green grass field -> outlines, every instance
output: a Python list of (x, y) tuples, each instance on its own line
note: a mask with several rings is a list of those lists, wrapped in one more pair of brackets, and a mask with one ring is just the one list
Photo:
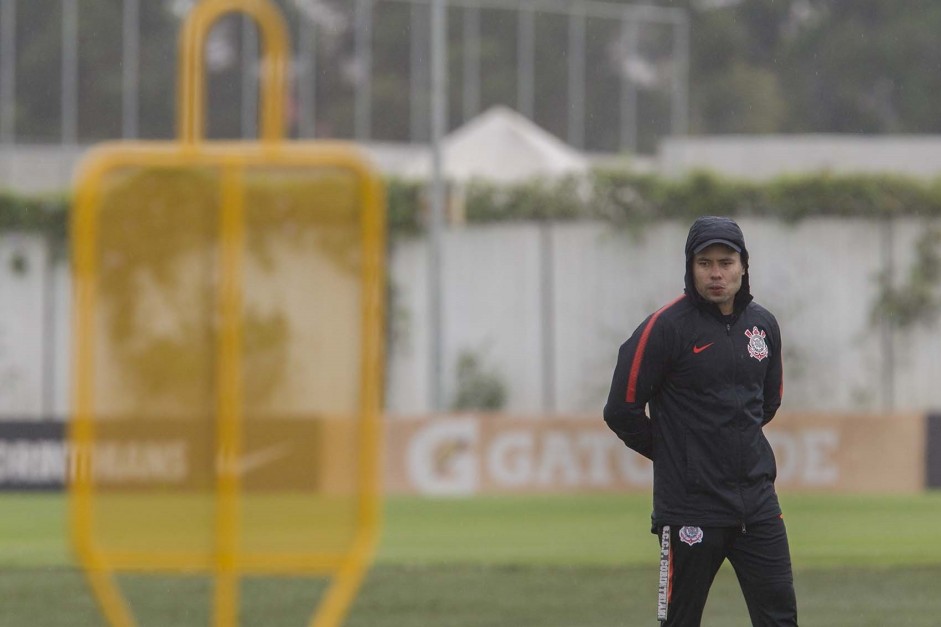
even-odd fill
[[(649, 529), (649, 496), (585, 496), (567, 497), (522, 497), (461, 500), (397, 498), (388, 501), (380, 554), (347, 621), (348, 627), (583, 627), (655, 625), (658, 546)], [(912, 496), (817, 496), (784, 494), (781, 498), (792, 546), (801, 626), (941, 626), (941, 493)], [(83, 579), (70, 558), (65, 539), (65, 505), (62, 495), (3, 495), (0, 504), (0, 627), (103, 627)], [(210, 582), (205, 577), (121, 576), (119, 580), (143, 627), (184, 627), (209, 625)], [(243, 586), (242, 626), (304, 626), (325, 583), (322, 579), (247, 579)], [(713, 589), (703, 625), (719, 627), (748, 626), (747, 615), (731, 569), (724, 566)]]

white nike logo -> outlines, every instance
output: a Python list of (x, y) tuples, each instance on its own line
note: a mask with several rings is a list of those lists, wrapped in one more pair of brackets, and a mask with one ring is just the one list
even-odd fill
[[(259, 450), (244, 454), (236, 461), (236, 474), (243, 477), (248, 474), (272, 463), (286, 456), (294, 445), (289, 441), (285, 441)], [(223, 463), (221, 457), (217, 464), (218, 471), (222, 472)]]

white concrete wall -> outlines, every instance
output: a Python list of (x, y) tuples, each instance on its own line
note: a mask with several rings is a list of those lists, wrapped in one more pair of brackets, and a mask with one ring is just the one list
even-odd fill
[(786, 174), (806, 174), (829, 172), (837, 174), (858, 173), (891, 173), (919, 177), (933, 177), (941, 174), (941, 135), (881, 135), (821, 134), (817, 135), (733, 135), (665, 138), (658, 147), (656, 172), (668, 176), (680, 176), (694, 170), (709, 170), (722, 175), (747, 180), (767, 179)]
[[(541, 407), (542, 328), (539, 229), (531, 225), (503, 225), (465, 228), (448, 232), (444, 238), (441, 268), (442, 284), (442, 311), (443, 391), (445, 400), (455, 397), (456, 362), (461, 352), (470, 351), (502, 378), (511, 382), (511, 405), (521, 410)], [(412, 239), (394, 244), (390, 265), (390, 277), (396, 297), (390, 305), (401, 322), (402, 337), (396, 339), (389, 365), (387, 404), (391, 409), (405, 412), (425, 411), (431, 401), (430, 372), (431, 337), (427, 242), (422, 239)]]
[[(604, 403), (618, 347), (650, 312), (682, 293), (686, 223), (664, 222), (635, 233), (600, 223), (555, 224), (545, 239), (538, 224), (510, 224), (464, 227), (447, 232), (441, 261), (444, 399), (454, 400), (456, 362), (462, 350), (476, 352), (486, 369), (500, 377), (509, 388), (507, 411), (529, 414), (546, 412), (599, 414)], [(941, 408), (941, 327), (934, 323), (891, 334), (870, 319), (878, 293), (878, 276), (888, 266), (903, 280), (913, 257), (913, 245), (926, 226), (917, 219), (900, 220), (890, 227), (879, 221), (810, 219), (793, 226), (763, 219), (742, 219), (751, 258), (752, 294), (779, 317), (785, 344), (785, 407), (795, 410), (920, 410)], [(64, 261), (52, 266), (42, 240), (33, 236), (0, 237), (0, 418), (35, 418), (66, 415), (68, 403), (69, 285)], [(386, 407), (391, 414), (415, 414), (430, 411), (428, 246), (422, 238), (396, 240), (390, 252), (390, 279), (395, 297), (391, 304), (396, 332), (388, 362)], [(27, 261), (26, 273), (14, 274), (11, 260), (17, 250)], [(549, 351), (542, 340), (549, 330), (556, 341)]]
[[(852, 135), (821, 134), (817, 135), (735, 135), (672, 137), (662, 139), (655, 157), (637, 156), (627, 159), (621, 155), (586, 155), (592, 164), (675, 177), (697, 170), (710, 170), (721, 175), (748, 180), (760, 180), (788, 174), (808, 174), (826, 172), (837, 174), (860, 173), (891, 173), (916, 177), (934, 177), (941, 174), (941, 135)], [(0, 187), (28, 194), (64, 191), (71, 186), (73, 170), (88, 146), (17, 145), (0, 147)], [(427, 145), (385, 143), (363, 144), (364, 151), (383, 175), (408, 175), (406, 166), (428, 152)]]
[(0, 188), (13, 190), (23, 194), (61, 193), (71, 187), (73, 169), (87, 148), (83, 146), (33, 145), (0, 146)]
[[(64, 192), (72, 188), (74, 171), (90, 146), (82, 145), (35, 144), (31, 145), (0, 145), (0, 189), (8, 189), (27, 195)], [(424, 144), (396, 143), (369, 143), (361, 145), (365, 153), (377, 169), (386, 175), (402, 176), (407, 174), (405, 166), (428, 152), (429, 148)]]
[[(618, 347), (647, 315), (680, 294), (683, 288), (683, 249), (688, 225), (667, 222), (635, 234), (596, 223), (559, 224), (552, 229), (553, 313), (554, 351), (544, 351), (539, 330), (548, 319), (543, 315), (538, 259), (539, 225), (472, 227), (450, 232), (446, 240), (444, 266), (445, 397), (453, 395), (453, 367), (460, 347), (480, 350), (486, 364), (508, 382), (511, 391), (507, 409), (520, 414), (545, 410), (541, 358), (554, 352), (552, 371), (556, 412), (599, 412), (605, 400)], [(780, 321), (785, 343), (786, 407), (804, 410), (917, 410), (941, 407), (941, 358), (941, 332), (931, 325), (892, 333), (872, 321), (871, 312), (878, 297), (878, 275), (891, 264), (900, 278), (908, 271), (913, 245), (925, 226), (918, 220), (898, 221), (888, 233), (880, 221), (811, 219), (794, 226), (766, 220), (740, 220), (751, 252), (751, 283), (756, 300), (771, 309)], [(427, 285), (424, 244), (417, 240), (398, 244), (393, 255), (392, 274), (399, 292), (397, 306), (408, 313), (408, 332), (394, 350), (387, 406), (394, 413), (420, 413), (428, 410), (427, 363)]]
[(0, 418), (39, 419), (49, 416), (63, 416), (67, 410), (68, 368), (68, 312), (69, 286), (66, 266), (53, 260), (43, 238), (26, 234), (2, 234), (0, 238)]

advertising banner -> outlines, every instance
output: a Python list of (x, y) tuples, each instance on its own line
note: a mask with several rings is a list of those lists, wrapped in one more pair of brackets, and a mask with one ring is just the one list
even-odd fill
[[(460, 496), (483, 494), (649, 491), (652, 483), (652, 463), (626, 448), (598, 416), (524, 417), (489, 414), (452, 414), (415, 417), (389, 417), (385, 422), (385, 493)], [(782, 412), (764, 429), (776, 458), (779, 491), (864, 492), (912, 492), (941, 485), (941, 417), (918, 414), (845, 414)], [(110, 485), (146, 484), (158, 488), (171, 484), (205, 484), (208, 470), (194, 461), (194, 454), (207, 446), (211, 434), (164, 430), (145, 430), (106, 441), (97, 471)], [(272, 419), (259, 426), (258, 446), (242, 452), (250, 489), (269, 481), (272, 472), (282, 487), (315, 479), (326, 486), (342, 483), (350, 469), (331, 474), (323, 469), (344, 466), (338, 459), (314, 473), (301, 462), (312, 455), (321, 455), (325, 463), (336, 446), (326, 422)], [(63, 440), (63, 422), (0, 422), (0, 490), (37, 490), (62, 489), (67, 468), (75, 463)], [(128, 423), (110, 426), (116, 436)]]
[[(390, 493), (457, 496), (473, 494), (650, 491), (653, 476), (652, 463), (625, 447), (599, 417), (532, 418), (471, 414), (391, 419), (387, 421), (386, 489)], [(793, 413), (781, 412), (765, 431), (776, 457), (779, 490), (841, 492), (914, 492), (926, 487), (925, 416), (920, 414), (877, 415)]]
[(67, 460), (66, 445), (64, 441), (65, 424), (58, 422), (38, 422), (34, 421), (12, 422), (0, 421), (0, 490), (29, 490), (33, 491), (60, 490), (64, 487)]

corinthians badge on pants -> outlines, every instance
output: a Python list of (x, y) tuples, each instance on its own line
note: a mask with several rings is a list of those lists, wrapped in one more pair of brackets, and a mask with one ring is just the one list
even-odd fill
[(679, 539), (690, 546), (703, 541), (703, 532), (700, 527), (690, 526), (683, 526), (679, 531)]

